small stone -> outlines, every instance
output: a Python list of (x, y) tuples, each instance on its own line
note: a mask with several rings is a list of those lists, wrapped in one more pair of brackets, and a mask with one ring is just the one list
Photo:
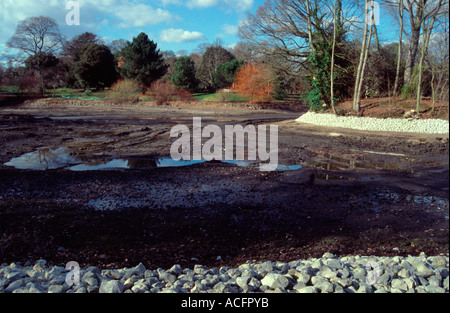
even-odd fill
[(357, 293), (373, 293), (373, 287), (370, 285), (366, 283), (360, 283), (359, 288), (357, 291)]
[(84, 282), (89, 286), (98, 286), (98, 280), (96, 278), (92, 277), (89, 277), (85, 279)]
[(406, 278), (410, 277), (410, 275), (409, 271), (405, 268), (404, 268), (398, 272), (397, 275), (402, 278)]
[(336, 270), (341, 269), (342, 267), (342, 263), (337, 259), (328, 259), (326, 263), (326, 265), (330, 267), (331, 269)]
[(334, 290), (334, 285), (327, 281), (324, 281), (320, 283), (315, 285), (314, 287), (318, 288), (322, 293), (332, 293)]
[(23, 286), (23, 280), (19, 279), (9, 284), (9, 285), (5, 290), (6, 293), (11, 293)]
[(409, 277), (405, 279), (405, 283), (407, 284), (408, 290), (414, 290), (414, 289), (417, 285), (418, 281), (416, 281), (413, 277)]
[(177, 277), (174, 275), (170, 274), (164, 270), (159, 268), (157, 271), (158, 271), (159, 279), (172, 284), (176, 281)]
[(328, 269), (324, 270), (326, 271), (321, 271), (320, 274), (322, 277), (329, 279), (337, 277), (337, 273), (334, 271), (328, 268)]
[(144, 283), (140, 282), (141, 283), (137, 283), (130, 289), (134, 292), (132, 293), (144, 293), (149, 290), (148, 289), (148, 288)]
[(244, 289), (244, 288), (248, 288), (248, 284), (250, 280), (250, 277), (248, 276), (242, 276), (244, 277), (240, 277), (236, 278), (236, 282), (238, 286)]
[(268, 261), (265, 262), (261, 264), (261, 269), (266, 272), (269, 273), (273, 271), (273, 267), (272, 262)]
[(314, 261), (312, 265), (312, 268), (317, 269), (319, 269), (320, 270), (324, 264), (321, 259), (318, 259)]
[(440, 287), (441, 287), (442, 280), (435, 276), (433, 276), (428, 278), (429, 285)]
[(434, 273), (433, 269), (432, 268), (429, 264), (422, 261), (419, 261), (416, 266), (416, 274), (417, 276), (427, 278), (433, 275)]
[(353, 287), (355, 286), (350, 286), (346, 288), (344, 288), (345, 293), (357, 293), (357, 290)]
[(310, 282), (311, 276), (311, 275), (304, 272), (301, 272), (297, 277), (297, 282), (301, 283), (308, 284), (309, 280)]
[(103, 281), (102, 282), (100, 286), (99, 293), (123, 293), (124, 289), (124, 286), (122, 282), (121, 281), (113, 280), (105, 281), (107, 280)]
[(429, 293), (445, 293), (445, 289), (441, 287), (429, 285), (425, 287), (426, 292)]
[(48, 293), (63, 293), (63, 286), (61, 285), (50, 285), (48, 289)]
[(268, 286), (273, 289), (280, 288), (286, 288), (289, 284), (289, 283), (288, 279), (284, 276), (280, 274), (272, 273), (268, 273), (261, 281), (262, 285), (264, 285)]
[(326, 282), (327, 280), (326, 278), (319, 276), (313, 276), (311, 279), (311, 281), (312, 285), (316, 285), (322, 283), (322, 282)]
[(328, 253), (324, 253), (322, 257), (324, 259), (331, 259), (336, 258), (336, 255), (335, 255), (331, 253), (327, 252)]
[(391, 287), (394, 289), (398, 289), (404, 292), (408, 290), (408, 286), (404, 279), (393, 279), (391, 283)]
[(38, 284), (33, 283), (33, 285), (32, 283), (29, 289), (29, 293), (45, 293), (46, 291), (45, 289)]
[(308, 294), (317, 293), (319, 292), (319, 289), (314, 286), (306, 286), (306, 287), (298, 289), (296, 289), (296, 292), (299, 293), (304, 293)]
[(448, 262), (447, 262), (445, 257), (441, 256), (437, 256), (433, 258), (432, 262), (432, 266), (436, 268), (448, 268)]
[(115, 269), (109, 272), (109, 276), (116, 280), (120, 280), (124, 276), (124, 272), (122, 271), (120, 271)]
[(261, 283), (257, 278), (253, 277), (252, 277), (248, 283), (249, 289), (254, 290), (258, 289), (261, 285)]
[(125, 274), (121, 279), (124, 281), (130, 277), (134, 275), (138, 276), (139, 277), (143, 277), (145, 273), (146, 269), (144, 265), (141, 262), (140, 264), (133, 268), (126, 270)]
[(308, 286), (304, 283), (300, 282), (298, 283), (293, 286), (293, 290), (296, 291), (297, 291), (306, 287)]
[(205, 266), (201, 265), (195, 265), (194, 268), (194, 273), (198, 274), (199, 275), (206, 275), (208, 271), (208, 270)]
[(125, 280), (124, 284), (124, 288), (125, 290), (129, 289), (134, 286), (134, 284), (140, 279), (136, 276), (133, 276), (131, 277), (126, 280)]
[(170, 273), (176, 275), (178, 275), (182, 273), (182, 267), (178, 264), (177, 264), (173, 266), (167, 271)]

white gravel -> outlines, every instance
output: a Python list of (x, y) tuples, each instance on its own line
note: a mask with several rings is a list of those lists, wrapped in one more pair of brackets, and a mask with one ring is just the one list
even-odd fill
[(449, 293), (449, 254), (429, 257), (422, 253), (417, 257), (410, 256), (406, 257), (396, 256), (392, 257), (350, 256), (338, 257), (330, 253), (326, 253), (320, 258), (313, 258), (306, 260), (298, 260), (287, 263), (281, 262), (248, 262), (235, 268), (226, 266), (210, 268), (196, 264), (193, 269), (183, 268), (178, 264), (169, 269), (146, 269), (142, 263), (132, 268), (102, 270), (96, 267), (80, 268), (69, 272), (65, 267), (48, 265), (44, 259), (32, 264), (13, 263), (0, 265), (0, 293), (210, 293), (269, 293), (273, 292), (288, 293)]
[(402, 132), (415, 133), (440, 134), (449, 134), (449, 121), (437, 119), (398, 119), (388, 118), (384, 119), (365, 117), (355, 117), (351, 116), (347, 117), (339, 116), (332, 114), (308, 112), (296, 120), (298, 122), (311, 124), (330, 127), (337, 127), (361, 130), (372, 131)]

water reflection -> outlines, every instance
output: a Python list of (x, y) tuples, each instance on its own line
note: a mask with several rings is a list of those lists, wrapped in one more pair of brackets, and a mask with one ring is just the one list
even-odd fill
[[(68, 148), (60, 147), (55, 149), (47, 148), (43, 148), (33, 152), (25, 154), (4, 164), (19, 169), (42, 170), (57, 169), (64, 168), (73, 171), (95, 171), (107, 169), (143, 169), (156, 168), (179, 167), (186, 167), (208, 162), (205, 160), (181, 160), (177, 161), (170, 158), (134, 158), (124, 159), (102, 160), (92, 160), (85, 162), (74, 156)], [(225, 160), (219, 162), (225, 164), (231, 164), (236, 166), (255, 169), (259, 169), (263, 165), (257, 161), (245, 160)], [(302, 165), (286, 165), (278, 164), (276, 170), (281, 171), (294, 171), (302, 169)]]
[(70, 154), (70, 150), (64, 147), (60, 147), (56, 149), (46, 148), (40, 149), (34, 152), (28, 153), (21, 156), (17, 158), (13, 158), (10, 162), (5, 163), (5, 165), (14, 167), (18, 169), (48, 170), (54, 169), (63, 168), (69, 165), (80, 163), (80, 160), (79, 160)]

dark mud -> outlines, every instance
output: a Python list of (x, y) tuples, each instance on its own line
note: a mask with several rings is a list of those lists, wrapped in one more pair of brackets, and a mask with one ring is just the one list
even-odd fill
[[(448, 178), (448, 136), (372, 133), (302, 125), (293, 121), (301, 112), (218, 110), (213, 112), (166, 108), (113, 109), (83, 108), (46, 111), (28, 107), (0, 110), (0, 262), (34, 261), (42, 257), (52, 263), (63, 264), (73, 260), (84, 266), (116, 267), (133, 266), (142, 261), (148, 268), (169, 267), (174, 264), (234, 265), (250, 260), (290, 260), (320, 256), (324, 253), (378, 255), (416, 255), (423, 251), (430, 255), (448, 252)], [(298, 171), (261, 172), (255, 169), (217, 162), (207, 162), (184, 167), (157, 167), (154, 160), (170, 156), (170, 128), (179, 123), (191, 125), (193, 116), (201, 116), (205, 124), (229, 125), (242, 124), (274, 124), (279, 126), (279, 163), (289, 165), (303, 165)], [(84, 164), (96, 166), (115, 160), (126, 160), (135, 166), (94, 171), (73, 171), (66, 167), (44, 170), (19, 169), (4, 165), (12, 159), (37, 150), (50, 151), (62, 147), (69, 150), (70, 156)]]

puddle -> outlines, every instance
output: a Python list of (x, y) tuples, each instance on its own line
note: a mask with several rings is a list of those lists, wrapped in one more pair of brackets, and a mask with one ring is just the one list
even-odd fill
[(42, 148), (37, 151), (25, 154), (17, 158), (13, 158), (10, 162), (5, 163), (6, 166), (12, 166), (18, 169), (48, 170), (55, 169), (63, 168), (69, 165), (80, 163), (81, 162), (70, 154), (70, 150), (64, 147), (60, 147), (55, 149), (47, 148)]
[(317, 162), (313, 162), (312, 165), (321, 168), (325, 170), (331, 170), (331, 171), (335, 170), (358, 169), (386, 170), (399, 171), (409, 171), (401, 166), (395, 163), (391, 163), (387, 162), (383, 163), (363, 162), (345, 158), (338, 156), (327, 154), (324, 156), (331, 161)]
[[(170, 158), (142, 159), (124, 159), (102, 160), (84, 162), (72, 155), (70, 149), (64, 147), (60, 147), (55, 149), (47, 148), (43, 148), (33, 152), (25, 154), (4, 164), (19, 169), (41, 170), (60, 169), (67, 169), (73, 171), (94, 171), (108, 169), (137, 169), (156, 168), (183, 167), (192, 166), (198, 164), (206, 163), (206, 160), (191, 160), (187, 161), (183, 160), (176, 161)], [(220, 162), (224, 164), (230, 164), (241, 167), (256, 169), (260, 169), (260, 163), (256, 161), (242, 160), (225, 160)], [(286, 165), (278, 164), (276, 170), (281, 171), (294, 171), (302, 169), (302, 165)]]

